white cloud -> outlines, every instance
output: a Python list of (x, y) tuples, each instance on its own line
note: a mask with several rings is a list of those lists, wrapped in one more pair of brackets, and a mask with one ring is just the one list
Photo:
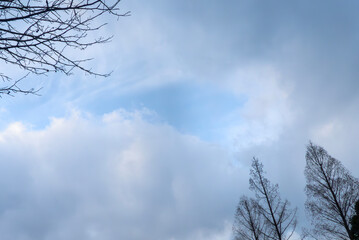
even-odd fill
[(121, 110), (105, 115), (101, 118), (74, 112), (69, 118), (54, 118), (45, 129), (33, 130), (20, 122), (11, 124), (0, 133), (0, 175), (2, 175), (0, 201), (0, 235), (5, 239), (118, 239), (204, 239), (230, 239), (229, 227), (240, 191), (241, 185), (246, 186), (247, 176), (238, 176), (239, 170), (231, 166), (231, 158), (216, 145), (206, 143), (193, 136), (181, 134), (169, 126), (149, 122), (145, 120), (141, 111), (131, 112)]
[(293, 119), (296, 113), (291, 105), (290, 96), (292, 89), (290, 85), (284, 83), (279, 71), (273, 67), (267, 65), (259, 64), (257, 65), (243, 66), (231, 73), (221, 84), (230, 91), (246, 99), (244, 105), (239, 107), (236, 111), (232, 113), (230, 117), (232, 121), (226, 130), (228, 139), (236, 139), (235, 142), (236, 147), (242, 150), (254, 146), (271, 144), (279, 139), (283, 133), (285, 129), (293, 123)]

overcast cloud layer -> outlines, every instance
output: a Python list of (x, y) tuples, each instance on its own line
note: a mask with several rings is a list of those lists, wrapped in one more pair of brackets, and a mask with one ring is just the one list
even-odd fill
[[(95, 78), (77, 73), (70, 77), (52, 75), (47, 78), (34, 78), (31, 82), (43, 87), (41, 97), (23, 96), (1, 99), (0, 166), (2, 192), (0, 196), (0, 238), (12, 240), (64, 239), (189, 240), (229, 240), (236, 203), (242, 194), (248, 194), (248, 175), (251, 158), (256, 155), (263, 163), (269, 178), (279, 185), (283, 198), (288, 198), (293, 206), (297, 206), (300, 224), (307, 222), (304, 212), (304, 185), (305, 147), (309, 140), (326, 148), (331, 155), (339, 159), (355, 176), (359, 178), (359, 149), (356, 142), (359, 131), (359, 70), (359, 18), (357, 1), (290, 1), (167, 1), (161, 0), (147, 1), (127, 0), (120, 3), (123, 11), (132, 10), (132, 16), (110, 23), (102, 34), (115, 34), (114, 40), (104, 47), (94, 48), (85, 55), (97, 57), (92, 63), (98, 71), (115, 71), (108, 79)], [(2, 72), (8, 67), (0, 66)]]

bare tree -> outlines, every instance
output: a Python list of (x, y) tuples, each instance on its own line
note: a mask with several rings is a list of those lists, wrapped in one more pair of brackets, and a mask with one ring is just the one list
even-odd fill
[(253, 157), (250, 182), (250, 189), (255, 192), (258, 204), (259, 210), (264, 217), (266, 226), (266, 230), (263, 234), (269, 239), (278, 240), (287, 240), (291, 238), (295, 230), (296, 226), (296, 213), (297, 209), (290, 209), (290, 204), (288, 200), (281, 200), (278, 189), (279, 188), (277, 184), (275, 185), (271, 184), (269, 180), (264, 176), (263, 165), (258, 159), (254, 158)]
[(307, 199), (306, 204), (306, 208), (312, 219), (312, 223), (314, 227), (313, 233), (323, 239), (334, 239), (353, 240), (354, 236), (350, 230), (350, 218), (355, 212), (354, 206), (359, 197), (359, 181), (351, 175), (338, 160), (332, 157), (321, 147), (311, 143), (307, 146), (306, 159), (306, 163), (305, 174), (307, 183), (306, 188)]
[[(98, 18), (106, 13), (116, 17), (127, 16), (129, 13), (119, 13), (118, 5), (121, 0), (0, 0), (0, 59), (3, 63), (15, 65), (19, 67), (27, 73), (40, 74), (45, 74), (51, 72), (61, 72), (68, 75), (75, 69), (79, 69), (91, 75), (97, 75), (106, 76), (109, 74), (99, 74), (83, 66), (83, 63), (90, 59), (75, 59), (68, 53), (76, 49), (84, 50), (90, 46), (108, 42), (112, 37), (89, 38), (88, 34), (103, 27), (106, 23), (95, 23)], [(13, 81), (9, 75), (5, 73), (0, 73), (0, 78), (6, 82), (10, 81), (9, 85), (0, 87), (0, 96), (4, 94), (25, 93), (34, 93), (37, 91), (33, 89), (26, 90), (19, 88), (18, 83), (21, 79)]]
[(239, 202), (235, 216), (235, 221), (233, 226), (233, 230), (234, 236), (236, 240), (264, 240), (268, 238), (264, 235), (266, 226), (264, 217), (261, 213), (259, 206), (256, 200), (251, 198), (250, 200), (247, 196), (242, 196)]

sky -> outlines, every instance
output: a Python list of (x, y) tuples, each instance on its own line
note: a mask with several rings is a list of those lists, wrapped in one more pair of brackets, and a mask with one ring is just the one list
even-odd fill
[[(123, 239), (130, 240), (232, 240), (232, 226), (237, 203), (242, 195), (253, 196), (248, 187), (251, 160), (255, 155), (263, 164), (268, 178), (279, 185), (281, 196), (289, 200), (292, 207), (298, 207), (299, 235), (301, 226), (308, 222), (304, 211), (305, 193), (304, 167), (306, 146), (310, 141), (323, 147), (343, 164), (355, 177), (359, 177), (359, 149), (356, 144), (359, 133), (359, 44), (359, 3), (355, 1), (302, 1), (212, 0), (154, 1), (122, 0), (119, 6), (123, 12), (131, 11), (131, 16), (117, 19), (106, 16), (98, 20), (110, 23), (97, 34), (105, 36), (114, 35), (113, 40), (105, 45), (95, 46), (81, 53), (83, 57), (94, 57), (87, 65), (98, 72), (112, 72), (111, 76), (106, 78), (92, 76), (76, 71), (69, 77), (57, 73), (46, 76), (30, 76), (21, 83), (25, 86), (40, 88), (40, 96), (20, 95), (0, 98), (0, 235), (3, 240)], [(22, 70), (0, 63), (0, 72), (20, 76)]]

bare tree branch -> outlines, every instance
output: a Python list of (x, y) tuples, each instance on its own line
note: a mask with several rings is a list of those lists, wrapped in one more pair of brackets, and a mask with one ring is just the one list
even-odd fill
[(236, 240), (262, 240), (269, 239), (265, 235), (265, 227), (266, 229), (265, 221), (260, 211), (258, 203), (255, 199), (250, 199), (245, 196), (242, 196), (237, 207), (237, 209), (235, 217), (235, 221), (233, 227), (233, 231)]
[(250, 189), (255, 192), (255, 199), (249, 199), (244, 196), (241, 198), (237, 208), (233, 230), (236, 240), (290, 240), (296, 228), (296, 213), (297, 209), (290, 209), (288, 200), (282, 201), (279, 194), (278, 185), (272, 185), (268, 179), (264, 175), (263, 166), (258, 159), (254, 158), (253, 157), (250, 182)]
[(287, 240), (291, 238), (295, 230), (297, 222), (296, 219), (296, 213), (297, 209), (290, 209), (288, 200), (281, 200), (278, 189), (278, 185), (271, 184), (269, 180), (264, 176), (263, 164), (259, 162), (259, 160), (253, 157), (252, 165), (250, 183), (250, 189), (256, 193), (256, 196), (261, 213), (266, 220), (266, 230), (265, 235), (268, 239), (279, 240)]
[[(103, 73), (98, 73), (84, 66), (83, 63), (91, 59), (76, 59), (69, 55), (68, 52), (76, 49), (84, 50), (93, 45), (105, 43), (111, 40), (112, 36), (90, 39), (87, 35), (91, 32), (97, 31), (107, 24), (105, 23), (99, 24), (94, 21), (106, 13), (116, 17), (128, 16), (130, 12), (120, 13), (118, 7), (120, 0), (30, 0), (26, 1), (16, 0), (0, 0), (0, 61), (17, 66), (25, 72), (39, 75), (51, 72), (61, 72), (67, 75), (71, 74), (74, 69), (78, 69), (88, 74), (107, 77), (109, 74)], [(39, 90), (23, 90), (18, 87), (19, 80), (12, 81), (9, 75), (5, 73), (0, 73), (0, 78), (6, 82), (12, 82), (9, 86), (0, 87), (0, 95), (7, 94), (26, 93), (35, 93)]]
[(359, 198), (359, 181), (351, 175), (338, 160), (332, 157), (321, 147), (311, 143), (307, 146), (305, 176), (307, 181), (306, 190), (307, 197), (306, 208), (312, 218), (312, 222), (314, 226), (313, 234), (317, 235), (319, 239), (334, 239), (353, 240), (354, 236), (350, 229), (350, 218), (355, 212), (354, 207), (355, 203)]

